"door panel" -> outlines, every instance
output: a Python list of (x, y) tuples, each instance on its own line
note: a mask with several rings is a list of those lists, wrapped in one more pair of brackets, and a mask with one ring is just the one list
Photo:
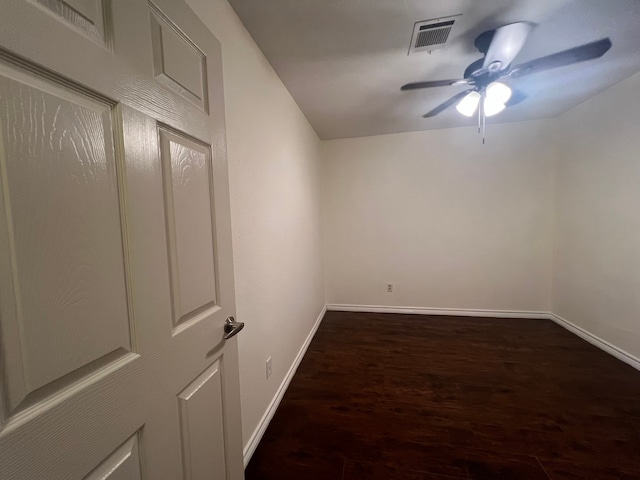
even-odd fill
[(93, 471), (84, 480), (140, 480), (142, 479), (139, 449), (139, 438), (137, 434), (130, 438), (106, 459)]
[(110, 34), (109, 27), (106, 23), (108, 16), (108, 5), (106, 0), (37, 0), (37, 3), (59, 16), (71, 26), (82, 32), (95, 41), (109, 47)]
[(150, 3), (151, 14), (151, 29), (155, 75), (157, 80), (200, 107), (206, 112), (208, 111), (206, 70), (206, 56), (195, 43), (152, 3)]
[(90, 374), (111, 361), (132, 351), (118, 188), (118, 179), (112, 133), (111, 106), (91, 99), (83, 94), (7, 67), (0, 69), (0, 168), (5, 184), (3, 191), (4, 215), (0, 225), (0, 235), (5, 239), (9, 268), (3, 269), (0, 298), (12, 298), (12, 308), (3, 312), (3, 348), (7, 353), (7, 371), (12, 374), (6, 379), (5, 389), (8, 400), (4, 413), (10, 416), (35, 394), (41, 398), (53, 394), (71, 379)]
[(235, 313), (220, 44), (181, 0), (111, 2), (106, 0), (4, 0), (0, 12), (0, 246), (0, 479), (154, 479), (197, 478), (237, 480), (243, 478), (236, 337), (223, 341), (224, 320)]
[(214, 259), (214, 245), (211, 202), (212, 198), (210, 158), (210, 148), (183, 135), (170, 132), (162, 127), (159, 131), (160, 139), (160, 155), (163, 168), (165, 191), (165, 206), (167, 221), (174, 319), (175, 326), (185, 322), (206, 311), (216, 307), (216, 278)]
[(221, 447), (224, 443), (224, 424), (222, 412), (223, 401), (220, 362), (215, 362), (178, 395), (181, 430), (181, 436), (184, 466), (185, 480), (207, 480), (211, 478), (225, 478), (225, 464), (224, 451)]

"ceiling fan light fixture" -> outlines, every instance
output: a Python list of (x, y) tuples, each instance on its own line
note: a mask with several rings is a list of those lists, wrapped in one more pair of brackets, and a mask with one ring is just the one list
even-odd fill
[(476, 91), (471, 92), (460, 100), (456, 106), (457, 111), (463, 115), (469, 117), (473, 116), (477, 109), (481, 98), (481, 95)]
[(487, 86), (486, 91), (486, 97), (491, 100), (504, 105), (511, 98), (512, 92), (511, 88), (505, 84), (500, 82), (492, 82)]
[(488, 117), (494, 116), (503, 111), (506, 107), (504, 103), (498, 101), (493, 98), (486, 96), (483, 102), (483, 106), (484, 114)]

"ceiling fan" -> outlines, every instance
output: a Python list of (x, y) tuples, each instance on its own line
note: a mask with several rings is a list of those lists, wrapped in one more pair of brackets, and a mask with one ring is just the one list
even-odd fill
[(486, 117), (496, 115), (509, 106), (519, 103), (527, 98), (527, 95), (511, 86), (512, 80), (531, 74), (601, 57), (612, 47), (611, 39), (606, 38), (513, 66), (511, 64), (523, 47), (534, 26), (528, 22), (516, 22), (482, 33), (476, 38), (474, 45), (485, 56), (467, 66), (462, 79), (428, 81), (405, 84), (401, 87), (402, 91), (434, 87), (465, 85), (471, 87), (453, 96), (427, 113), (423, 117), (427, 118), (435, 116), (455, 104), (457, 111), (470, 118), (478, 111), (478, 121), (484, 125)]

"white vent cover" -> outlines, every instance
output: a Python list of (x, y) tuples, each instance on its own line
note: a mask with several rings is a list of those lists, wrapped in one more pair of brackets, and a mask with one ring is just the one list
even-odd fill
[(415, 23), (410, 47), (408, 54), (423, 52), (430, 52), (444, 47), (455, 22), (455, 20), (459, 15), (444, 17), (417, 22)]

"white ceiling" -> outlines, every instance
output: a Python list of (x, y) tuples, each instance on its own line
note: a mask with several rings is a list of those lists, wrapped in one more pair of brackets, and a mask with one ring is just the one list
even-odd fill
[[(482, 56), (473, 46), (473, 39), (482, 32), (515, 21), (530, 21), (538, 24), (514, 64), (607, 37), (611, 38), (614, 47), (600, 59), (529, 76), (513, 82), (530, 97), (489, 120), (495, 123), (554, 117), (640, 70), (640, 0), (230, 0), (231, 4), (322, 140), (431, 129), (474, 124), (474, 120), (461, 116), (452, 108), (436, 117), (425, 120), (422, 115), (466, 87), (455, 86), (400, 92), (402, 84), (417, 81), (460, 78), (466, 66)], [(445, 48), (431, 53), (407, 54), (414, 23), (417, 21), (462, 13), (456, 23)]]

